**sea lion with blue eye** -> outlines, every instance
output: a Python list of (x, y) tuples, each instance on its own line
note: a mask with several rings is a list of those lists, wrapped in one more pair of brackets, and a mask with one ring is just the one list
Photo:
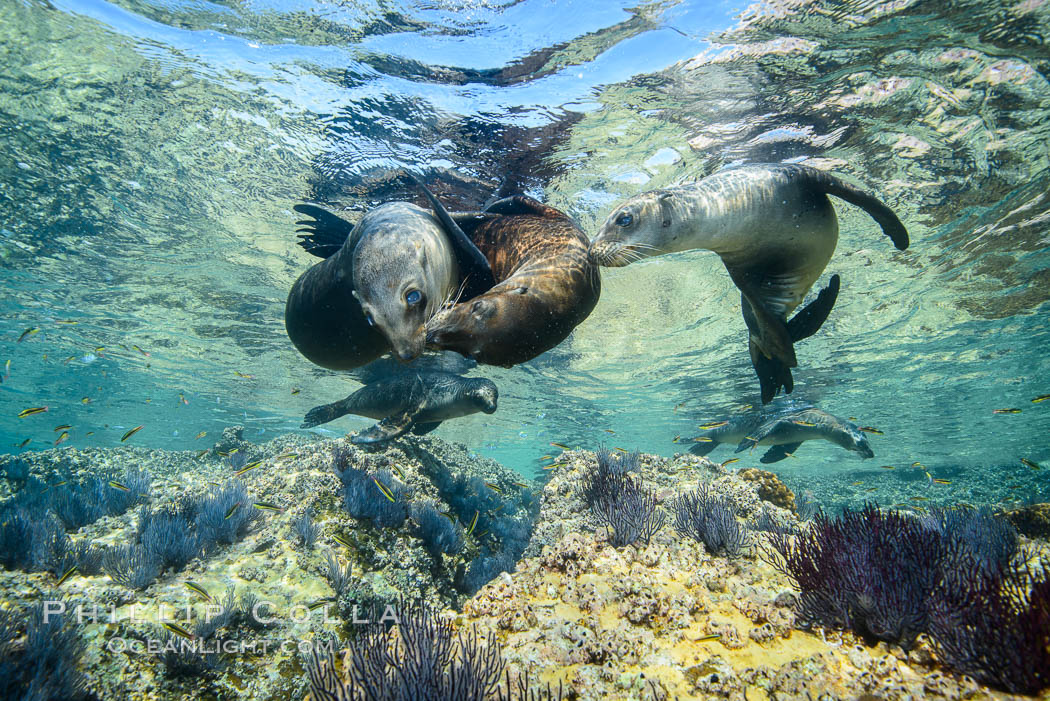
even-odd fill
[(407, 202), (389, 202), (367, 212), (355, 226), (325, 209), (301, 203), (294, 208), (313, 219), (298, 222), (304, 226), (301, 246), (325, 259), (305, 272), (294, 284), (286, 305), (286, 329), (294, 345), (310, 361), (332, 370), (346, 370), (362, 366), (392, 349), (401, 360), (414, 360), (424, 349), (424, 324), (448, 299), (458, 296), (468, 300), (493, 284), (489, 263), (431, 194), (423, 188), (435, 209), (434, 214)]
[(805, 165), (765, 164), (739, 167), (714, 174), (695, 183), (642, 193), (627, 200), (612, 211), (589, 247), (591, 254), (601, 266), (620, 267), (644, 257), (695, 249), (708, 249), (718, 254), (741, 294), (743, 315), (749, 332), (749, 349), (753, 366), (760, 382), (762, 403), (767, 403), (783, 388), (787, 394), (794, 388), (790, 368), (798, 366), (793, 344), (817, 331), (827, 317), (838, 295), (839, 279), (834, 275), (827, 289), (789, 321), (787, 316), (799, 306), (830, 260), (838, 240), (838, 222), (828, 194), (863, 208), (877, 222), (899, 251), (910, 245), (906, 229), (893, 212), (875, 197), (827, 173)]
[(449, 306), (437, 312), (426, 324), (427, 348), (456, 351), (481, 363), (509, 367), (529, 360), (559, 344), (587, 317), (597, 303), (600, 293), (599, 269), (587, 253), (588, 239), (566, 214), (526, 196), (514, 196), (496, 202), (480, 213), (458, 213), (451, 215), (488, 259), (495, 282), (492, 287), (472, 299)]

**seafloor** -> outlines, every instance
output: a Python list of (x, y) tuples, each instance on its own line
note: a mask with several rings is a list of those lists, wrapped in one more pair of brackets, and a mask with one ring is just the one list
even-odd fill
[[(664, 525), (647, 545), (614, 547), (581, 500), (578, 488), (584, 472), (595, 465), (594, 452), (566, 450), (532, 480), (438, 438), (408, 437), (380, 449), (361, 449), (346, 442), (288, 435), (259, 446), (243, 440), (236, 426), (202, 454), (129, 448), (53, 450), (0, 459), (0, 466), (10, 478), (15, 460), (45, 484), (98, 477), (117, 480), (131, 468), (145, 469), (154, 477), (145, 502), (153, 509), (176, 505), (226, 483), (233, 471), (225, 455), (234, 450), (261, 464), (240, 476), (252, 499), (284, 510), (265, 510), (245, 536), (162, 576), (140, 592), (117, 583), (104, 573), (88, 577), (74, 571), (59, 588), (52, 573), (0, 569), (3, 610), (17, 619), (42, 599), (100, 606), (102, 620), (75, 623), (86, 644), (79, 666), (90, 692), (100, 699), (292, 699), (309, 697), (306, 663), (298, 643), (353, 640), (353, 602), (421, 598), (462, 631), (476, 630), (487, 646), (498, 644), (511, 679), (527, 673), (532, 684), (562, 686), (564, 699), (724, 698), (733, 699), (1016, 698), (940, 668), (924, 635), (909, 652), (883, 642), (870, 646), (849, 631), (803, 630), (796, 624), (792, 583), (762, 557), (764, 533), (746, 555), (732, 559), (708, 554), (703, 545)], [(643, 455), (640, 479), (654, 489), (660, 506), (702, 482), (735, 505), (739, 519), (752, 521), (762, 510), (788, 524), (797, 523), (793, 495), (769, 473), (729, 470), (704, 458), (680, 454), (672, 459)], [(411, 518), (386, 529), (348, 515), (333, 462), (338, 454), (344, 465), (396, 476), (396, 498), (421, 503), (432, 499), (438, 510), (457, 517), (464, 544), (454, 555), (434, 551)], [(214, 640), (249, 644), (272, 643), (266, 652), (238, 647), (211, 655), (195, 667), (128, 644), (162, 638), (157, 616), (164, 609), (189, 628), (207, 614), (207, 603), (185, 586), (190, 580), (219, 601), (231, 587), (238, 600), (272, 601), (277, 616), (261, 627), (236, 623), (214, 633)], [(500, 573), (471, 597), (466, 581), (473, 565), (496, 552), (495, 534), (471, 527), (470, 505), (450, 489), (479, 481), (485, 483), (494, 512), (504, 512), (507, 523), (532, 527), (523, 556), (512, 573)], [(105, 516), (69, 535), (104, 547), (135, 542), (138, 511), (132, 508), (117, 516)], [(328, 611), (302, 608), (333, 597), (328, 554), (350, 565), (350, 580)], [(309, 509), (320, 531), (310, 548), (295, 535), (294, 522)], [(1045, 541), (1022, 537), (1032, 553), (1047, 549)], [(0, 497), (7, 497), (20, 485), (0, 479)]]

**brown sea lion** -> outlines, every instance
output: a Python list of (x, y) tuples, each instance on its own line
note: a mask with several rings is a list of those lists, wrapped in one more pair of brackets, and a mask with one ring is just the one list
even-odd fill
[(587, 253), (588, 239), (566, 214), (526, 196), (516, 196), (495, 202), (482, 213), (452, 215), (488, 260), (496, 284), (487, 291), (468, 301), (457, 303), (438, 312), (426, 324), (427, 347), (456, 351), (481, 363), (509, 367), (529, 360), (559, 344), (594, 309), (600, 294), (599, 270)]
[(790, 393), (793, 385), (790, 369), (797, 365), (793, 343), (815, 332), (826, 318), (837, 297), (839, 283), (837, 275), (819, 297), (788, 322), (787, 317), (801, 302), (830, 260), (838, 240), (838, 222), (828, 195), (833, 195), (862, 208), (877, 221), (898, 250), (905, 250), (910, 242), (905, 228), (891, 210), (873, 196), (821, 170), (802, 165), (782, 164), (759, 164), (725, 170), (693, 183), (636, 195), (614, 209), (591, 244), (591, 252), (599, 265), (620, 267), (643, 257), (695, 249), (708, 249), (718, 254), (742, 296), (742, 310), (749, 333), (749, 351), (761, 385), (762, 403), (768, 403), (783, 386)]

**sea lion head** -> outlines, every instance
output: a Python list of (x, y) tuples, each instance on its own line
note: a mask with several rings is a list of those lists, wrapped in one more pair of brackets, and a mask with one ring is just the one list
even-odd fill
[(364, 228), (353, 255), (354, 294), (368, 322), (380, 330), (401, 360), (408, 361), (418, 357), (424, 349), (426, 323), (442, 305), (454, 289), (458, 271), (443, 230), (431, 214), (409, 203), (397, 202), (380, 206), (366, 214), (356, 226)]
[(538, 339), (535, 326), (528, 320), (541, 317), (532, 308), (535, 303), (524, 286), (507, 291), (498, 286), (485, 294), (441, 310), (427, 324), (427, 346), (455, 351), (480, 363), (508, 367), (534, 357)]
[(673, 194), (664, 190), (656, 190), (634, 196), (613, 210), (603, 224), (598, 234), (592, 241), (589, 248), (590, 255), (600, 265), (608, 267), (621, 267), (641, 258), (673, 251), (673, 242), (677, 235), (674, 225), (674, 216), (671, 207)]
[(835, 442), (844, 448), (859, 453), (865, 459), (874, 457), (874, 453), (870, 446), (864, 433), (856, 427), (852, 425), (846, 425), (842, 427), (842, 431), (837, 433)]
[(472, 402), (477, 407), (483, 412), (487, 414), (492, 414), (497, 410), (498, 396), (498, 390), (495, 384), (491, 381), (485, 378), (471, 378), (466, 380), (467, 385), (465, 394)]

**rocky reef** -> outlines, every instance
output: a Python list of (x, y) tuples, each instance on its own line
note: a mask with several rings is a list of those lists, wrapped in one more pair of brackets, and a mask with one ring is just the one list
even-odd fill
[[(454, 444), (428, 437), (408, 437), (381, 448), (358, 448), (347, 441), (288, 435), (256, 446), (231, 427), (212, 448), (196, 453), (134, 449), (64, 450), (0, 457), (3, 530), (34, 483), (45, 489), (16, 514), (46, 513), (52, 490), (106, 480), (122, 493), (121, 475), (149, 473), (134, 509), (104, 511), (85, 525), (63, 521), (70, 545), (103, 552), (152, 551), (150, 525), (187, 514), (186, 531), (200, 532), (209, 518), (221, 525), (249, 512), (225, 538), (200, 541), (183, 561), (158, 563), (156, 572), (138, 582), (116, 576), (111, 556), (100, 569), (41, 565), (33, 559), (0, 570), (0, 667), (17, 669), (0, 690), (23, 694), (32, 677), (50, 679), (64, 698), (219, 699), (308, 697), (319, 659), (334, 659), (345, 645), (370, 639), (375, 650), (388, 631), (375, 620), (386, 605), (410, 602), (430, 631), (499, 663), (485, 668), (503, 674), (498, 698), (526, 698), (525, 686), (556, 691), (535, 697), (582, 699), (1010, 698), (938, 666), (934, 648), (925, 634), (906, 650), (893, 643), (865, 641), (850, 631), (826, 631), (798, 620), (799, 594), (790, 578), (768, 561), (770, 532), (787, 539), (801, 524), (773, 473), (741, 475), (698, 456), (616, 455), (607, 451), (564, 451), (536, 482)], [(700, 503), (729, 513), (736, 540), (732, 548), (706, 538), (695, 512)], [(58, 625), (40, 620), (48, 605), (66, 607)], [(646, 527), (636, 532), (622, 526), (643, 512)], [(335, 668), (323, 672), (329, 689), (340, 689)], [(47, 662), (27, 672), (31, 654)]]

